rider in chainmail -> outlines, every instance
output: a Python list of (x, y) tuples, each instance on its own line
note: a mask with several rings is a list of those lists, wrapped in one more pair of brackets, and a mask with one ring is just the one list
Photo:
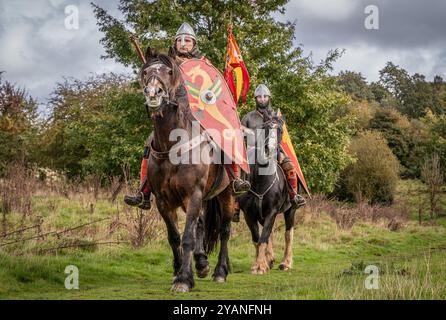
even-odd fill
[[(254, 94), (256, 105), (256, 110), (250, 112), (244, 116), (241, 122), (242, 126), (250, 129), (256, 132), (257, 129), (262, 129), (264, 122), (264, 118), (269, 118), (273, 113), (271, 102), (271, 95), (270, 91), (266, 85), (260, 84), (256, 89)], [(298, 179), (296, 169), (291, 159), (280, 149), (279, 159), (279, 163), (283, 170), (289, 183), (289, 187), (288, 188), (291, 202), (295, 208), (305, 205), (305, 200), (298, 192)]]
[[(189, 59), (199, 59), (208, 60), (200, 51), (197, 44), (197, 39), (193, 28), (187, 23), (183, 23), (177, 31), (174, 45), (169, 50), (169, 56), (174, 59), (178, 65)], [(148, 169), (148, 160), (150, 153), (150, 148), (153, 137), (153, 132), (146, 141), (144, 150), (143, 159), (141, 164), (140, 183), (139, 189), (136, 195), (126, 195), (124, 199), (125, 203), (132, 206), (136, 206), (142, 209), (148, 210), (151, 207), (150, 200), (151, 189), (147, 179)], [(229, 177), (232, 183), (232, 188), (236, 194), (241, 194), (247, 192), (250, 188), (249, 182), (239, 178), (238, 173), (238, 168), (234, 163), (231, 165), (225, 165)], [(175, 97), (184, 96), (188, 96), (186, 91), (183, 87), (183, 90), (178, 90)], [(236, 219), (234, 220), (237, 221), (239, 210), (238, 200), (235, 204)]]

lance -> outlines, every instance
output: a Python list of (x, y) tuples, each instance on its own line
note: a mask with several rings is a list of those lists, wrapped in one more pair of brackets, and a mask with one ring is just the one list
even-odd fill
[(146, 62), (146, 60), (142, 51), (139, 45), (138, 41), (134, 35), (130, 33), (129, 37), (135, 48), (140, 58), (144, 65)]

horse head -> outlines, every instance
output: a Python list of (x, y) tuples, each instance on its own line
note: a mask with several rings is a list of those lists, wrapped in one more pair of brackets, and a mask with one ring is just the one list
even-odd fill
[(143, 66), (140, 73), (140, 80), (146, 100), (147, 106), (153, 110), (156, 110), (164, 104), (175, 104), (175, 95), (176, 91), (181, 84), (181, 74), (179, 68), (173, 59), (166, 54), (153, 50), (149, 47), (146, 51), (145, 56), (146, 62)]
[(277, 157), (279, 150), (279, 146), (282, 139), (284, 119), (276, 113), (272, 112), (271, 114), (264, 114), (264, 120), (262, 128), (265, 130), (265, 134), (264, 151), (265, 156), (268, 160), (274, 157), (277, 159)]

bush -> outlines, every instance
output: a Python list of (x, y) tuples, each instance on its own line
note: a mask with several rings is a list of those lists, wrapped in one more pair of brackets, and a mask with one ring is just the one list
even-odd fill
[(361, 202), (365, 200), (372, 204), (381, 203), (388, 204), (392, 203), (396, 185), (399, 177), (399, 162), (388, 146), (387, 142), (380, 133), (367, 131), (358, 135), (352, 142), (349, 148), (349, 153), (357, 160), (351, 164), (342, 172), (340, 180), (335, 192), (338, 197), (347, 200), (354, 200), (357, 202)]

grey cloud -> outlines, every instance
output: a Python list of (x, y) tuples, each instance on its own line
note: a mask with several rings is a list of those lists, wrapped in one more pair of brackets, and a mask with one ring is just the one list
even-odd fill
[[(287, 13), (280, 19), (296, 20), (296, 44), (303, 44), (306, 53), (312, 52), (316, 61), (324, 57), (331, 48), (346, 48), (346, 53), (335, 65), (335, 71), (347, 69), (361, 72), (370, 80), (377, 80), (379, 70), (389, 60), (404, 67), (411, 73), (419, 72), (432, 79), (435, 74), (441, 74), (446, 80), (446, 21), (444, 17), (446, 10), (446, 0), (427, 0), (423, 1), (389, 0), (291, 0), (287, 6)], [(101, 60), (104, 50), (99, 42), (102, 35), (97, 28), (95, 19), (88, 1), (74, 0), (18, 1), (0, 0), (0, 70), (7, 70), (6, 78), (25, 87), (43, 103), (58, 81), (64, 76), (83, 78), (94, 72), (112, 71), (117, 72), (132, 72), (111, 60)], [(73, 4), (79, 6), (80, 29), (75, 31), (64, 29), (65, 5)], [(364, 26), (364, 8), (368, 5), (375, 5), (379, 8), (380, 18), (380, 30), (366, 30)], [(121, 17), (118, 7), (118, 0), (102, 0), (94, 1), (117, 17)]]
[[(446, 20), (444, 16), (446, 9), (446, 0), (428, 0), (424, 1), (386, 0), (361, 0), (352, 2), (345, 0), (334, 10), (329, 4), (334, 2), (327, 0), (316, 0), (318, 11), (311, 10), (312, 3), (305, 0), (292, 0), (287, 6), (286, 18), (290, 20), (297, 19), (296, 32), (296, 44), (302, 44), (306, 53), (312, 52), (316, 60), (324, 57), (328, 50), (336, 48), (346, 49), (346, 53), (335, 66), (336, 71), (347, 69), (360, 71), (371, 80), (377, 80), (379, 69), (383, 67), (385, 62), (390, 60), (404, 67), (411, 73), (420, 72), (432, 79), (435, 74), (445, 74), (446, 70), (444, 59), (446, 52), (446, 38), (444, 34), (446, 27)], [(379, 10), (379, 30), (367, 30), (364, 26), (364, 20), (367, 16), (363, 10), (369, 5), (376, 5)]]
[[(4, 2), (0, 4), (2, 8), (0, 15), (0, 64), (0, 70), (6, 70), (5, 78), (27, 88), (29, 92), (41, 102), (45, 102), (56, 82), (62, 81), (64, 76), (70, 76), (83, 79), (91, 73), (97, 73), (109, 71), (120, 72), (130, 72), (126, 68), (109, 60), (101, 60), (100, 56), (105, 53), (99, 42), (102, 36), (96, 25), (96, 21), (89, 3), (85, 1), (62, 1), (52, 0), (44, 3), (39, 1), (26, 1)], [(64, 23), (66, 16), (64, 10), (67, 5), (76, 5), (79, 9), (79, 30), (66, 30)], [(98, 3), (106, 7), (111, 7), (111, 2)]]

